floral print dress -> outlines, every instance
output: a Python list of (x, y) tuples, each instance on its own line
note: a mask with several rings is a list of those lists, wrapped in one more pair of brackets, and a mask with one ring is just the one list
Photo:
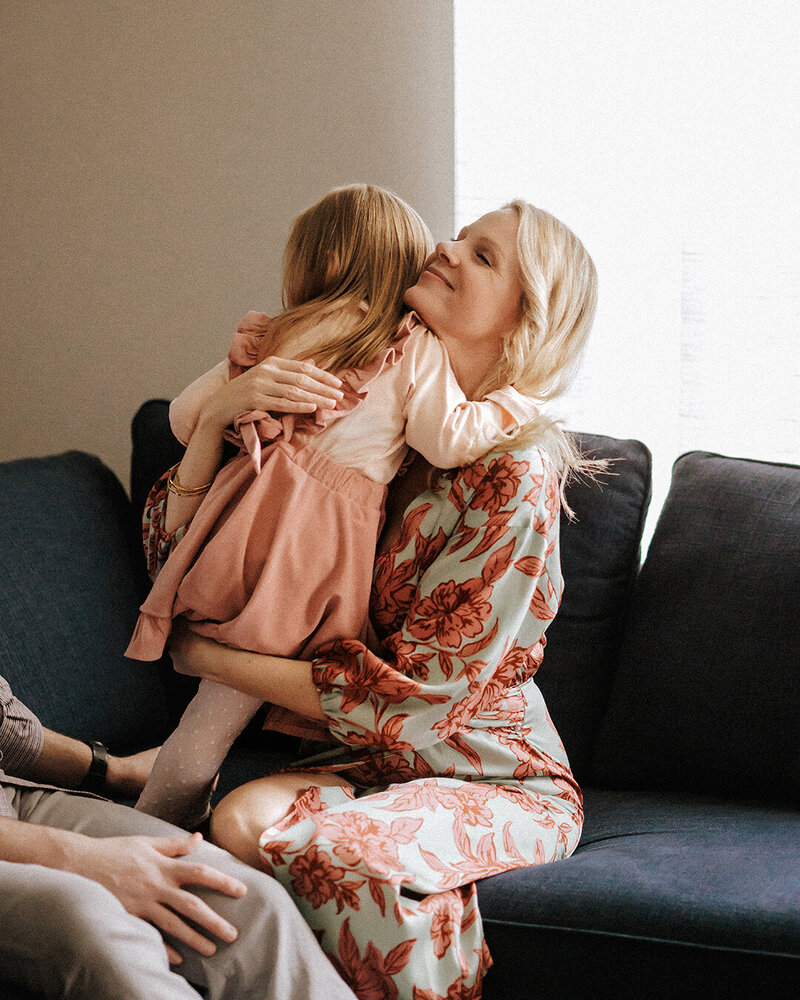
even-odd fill
[[(559, 499), (557, 478), (541, 448), (491, 455), (465, 468), (446, 473), (406, 509), (400, 534), (376, 560), (370, 615), (382, 645), (380, 656), (359, 641), (344, 638), (319, 648), (312, 671), (336, 746), (296, 764), (295, 769), (338, 773), (354, 787), (311, 785), (281, 821), (262, 833), (259, 848), (264, 867), (287, 888), (323, 946), (360, 1000), (445, 1000), (480, 998), (482, 977), (492, 963), (482, 933), (475, 880), (507, 870), (566, 858), (577, 846), (583, 818), (580, 792), (534, 679), (543, 658), (546, 628), (557, 612), (562, 590), (558, 545)], [(158, 530), (165, 499), (156, 489), (145, 511), (151, 567), (154, 571), (172, 541)]]

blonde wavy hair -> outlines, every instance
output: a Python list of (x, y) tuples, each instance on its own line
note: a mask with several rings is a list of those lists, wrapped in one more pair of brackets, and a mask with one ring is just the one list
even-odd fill
[[(592, 259), (581, 242), (570, 229), (551, 214), (523, 200), (516, 199), (502, 207), (517, 213), (519, 221), (516, 240), (522, 280), (521, 319), (518, 327), (504, 342), (503, 354), (489, 373), (476, 394), (480, 399), (493, 390), (511, 383), (521, 392), (544, 402), (554, 400), (564, 393), (574, 378), (590, 332), (597, 305), (597, 273)], [(606, 466), (579, 455), (572, 439), (556, 419), (542, 414), (523, 427), (515, 439), (516, 444), (540, 443), (549, 454), (560, 476), (563, 503), (566, 511), (572, 514), (563, 496), (564, 485), (575, 473), (592, 475)]]
[(362, 366), (374, 358), (396, 335), (406, 289), (415, 283), (433, 246), (432, 234), (420, 216), (398, 196), (377, 186), (357, 184), (334, 189), (305, 211), (293, 223), (284, 254), (282, 299), (284, 309), (272, 322), (269, 336), (261, 346), (259, 361), (271, 354), (291, 355), (291, 342), (296, 336), (349, 304), (366, 304), (366, 312), (353, 324), (342, 324), (340, 334), (304, 348), (304, 357), (313, 358), (316, 365), (331, 371)]

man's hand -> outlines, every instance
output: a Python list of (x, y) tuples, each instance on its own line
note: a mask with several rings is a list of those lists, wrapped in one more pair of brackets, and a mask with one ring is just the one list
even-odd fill
[[(76, 835), (80, 840), (60, 867), (99, 882), (117, 897), (128, 912), (151, 923), (163, 933), (171, 936), (204, 955), (215, 954), (216, 944), (188, 923), (188, 919), (213, 936), (227, 942), (234, 941), (239, 932), (207, 904), (183, 886), (203, 886), (233, 897), (241, 897), (247, 891), (244, 884), (212, 867), (186, 859), (203, 841), (199, 833), (190, 837), (160, 838), (138, 836), (105, 838), (92, 838)], [(170, 963), (181, 962), (180, 955), (167, 944)]]
[[(188, 859), (202, 841), (200, 834), (184, 837), (161, 837), (129, 836), (97, 838), (66, 830), (0, 817), (0, 860), (19, 863), (36, 864), (80, 875), (103, 885), (118, 899), (129, 913), (151, 923), (159, 930), (204, 955), (214, 954), (216, 946), (211, 936), (231, 943), (238, 935), (237, 929), (215, 911), (185, 886), (202, 886), (238, 899), (246, 893), (246, 886), (240, 881), (208, 865)], [(180, 963), (181, 957), (175, 949), (166, 944), (170, 963)]]
[(110, 795), (132, 799), (138, 797), (147, 781), (160, 748), (156, 747), (127, 757), (117, 757), (109, 754), (108, 767), (106, 778), (106, 786)]

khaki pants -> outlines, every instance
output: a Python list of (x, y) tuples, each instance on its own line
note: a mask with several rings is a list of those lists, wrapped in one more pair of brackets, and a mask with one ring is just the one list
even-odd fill
[[(216, 954), (208, 958), (170, 941), (185, 958), (176, 973), (170, 969), (160, 933), (146, 922), (127, 913), (117, 899), (101, 885), (84, 877), (44, 867), (0, 861), (0, 980), (18, 983), (48, 997), (104, 1000), (197, 1000), (198, 994), (216, 1000), (308, 1000), (319, 996), (329, 1000), (355, 1000), (322, 951), (285, 890), (275, 880), (245, 865), (210, 844), (202, 844), (191, 859), (211, 865), (246, 882), (249, 891), (239, 900), (199, 887), (195, 891), (240, 931), (234, 944), (219, 943)], [(65, 792), (5, 786), (20, 821), (52, 826), (99, 837), (132, 835), (165, 836), (186, 835), (184, 831), (125, 806)]]

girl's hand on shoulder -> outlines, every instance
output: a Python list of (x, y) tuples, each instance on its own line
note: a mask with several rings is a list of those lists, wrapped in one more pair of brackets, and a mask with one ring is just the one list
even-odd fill
[(230, 425), (239, 414), (255, 410), (271, 411), (277, 413), (304, 413), (322, 409), (333, 409), (343, 397), (340, 379), (310, 362), (270, 357), (220, 387), (207, 401), (201, 414), (201, 421), (210, 420), (222, 428)]

